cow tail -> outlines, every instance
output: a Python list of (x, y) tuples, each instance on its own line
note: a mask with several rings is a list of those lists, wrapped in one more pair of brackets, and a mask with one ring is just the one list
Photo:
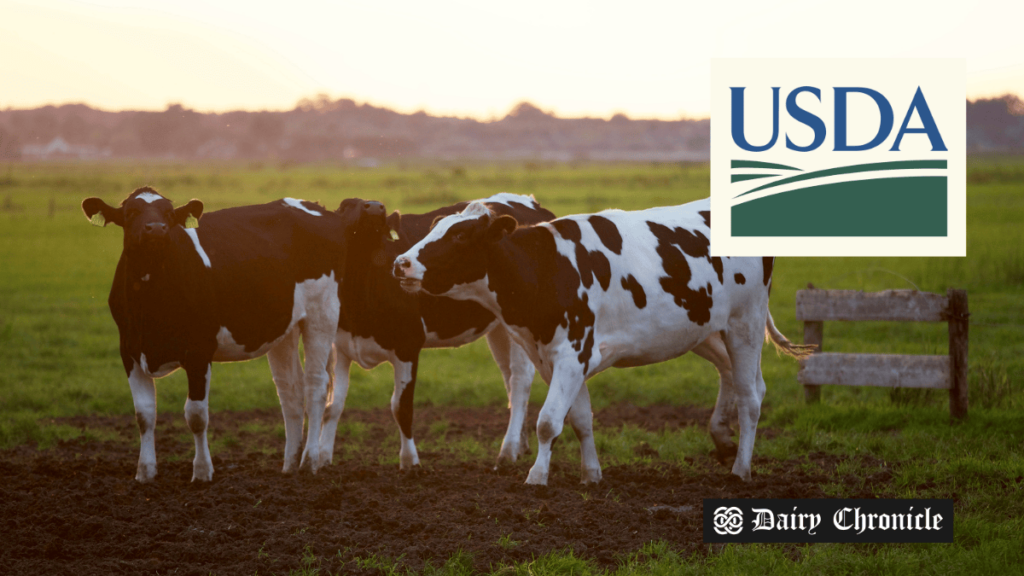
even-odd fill
[(815, 351), (817, 345), (796, 344), (792, 342), (776, 328), (769, 309), (766, 321), (765, 337), (766, 341), (770, 341), (775, 347), (778, 353), (784, 354), (796, 358), (800, 358), (807, 357)]

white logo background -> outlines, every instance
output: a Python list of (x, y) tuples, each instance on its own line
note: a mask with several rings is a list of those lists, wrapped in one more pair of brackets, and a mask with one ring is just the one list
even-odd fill
[[(712, 226), (711, 255), (721, 256), (966, 256), (966, 64), (964, 59), (712, 59), (711, 199), (714, 222)], [(947, 203), (947, 237), (731, 237), (731, 208), (737, 201), (733, 197), (755, 187), (731, 184), (731, 160), (751, 160), (795, 166), (806, 172), (849, 165), (906, 160), (946, 160), (948, 169), (930, 172), (914, 169), (913, 176), (945, 175), (948, 183)], [(893, 107), (894, 125), (886, 140), (868, 151), (835, 151), (834, 91), (835, 87), (866, 87), (881, 93)], [(890, 151), (918, 87), (922, 90), (948, 152), (933, 152), (929, 137), (920, 133), (904, 134), (898, 151)], [(864, 94), (852, 94), (848, 96), (847, 142), (851, 145), (868, 143), (878, 131), (880, 114), (874, 102)], [(731, 87), (744, 87), (744, 132), (750, 145), (762, 146), (770, 141), (773, 132), (772, 87), (780, 87), (779, 132), (774, 147), (762, 152), (747, 152), (734, 143), (732, 135), (732, 106)], [(813, 141), (813, 129), (789, 116), (785, 101), (790, 92), (804, 85), (819, 88), (821, 100), (806, 92), (797, 96), (796, 103), (822, 120), (826, 128), (825, 140), (817, 149), (803, 153), (786, 148), (787, 135), (796, 146), (807, 146)], [(750, 199), (787, 189), (780, 187), (749, 195)], [(922, 124), (916, 112), (907, 127), (920, 128)], [(827, 185), (844, 177), (826, 177), (816, 181)], [(889, 171), (884, 176), (900, 176), (899, 171)]]

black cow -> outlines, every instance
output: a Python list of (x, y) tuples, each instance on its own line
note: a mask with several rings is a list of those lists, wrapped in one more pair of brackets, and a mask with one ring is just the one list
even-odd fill
[[(529, 448), (524, 433), (530, 388), (535, 370), (526, 353), (512, 341), (495, 316), (477, 303), (426, 295), (412, 295), (405, 292), (389, 270), (394, 258), (425, 236), (436, 219), (462, 211), (469, 203), (463, 202), (424, 214), (404, 215), (395, 212), (386, 218), (383, 204), (357, 199), (343, 201), (338, 212), (346, 217), (354, 212), (361, 212), (360, 223), (349, 230), (349, 253), (342, 286), (342, 309), (336, 341), (338, 357), (332, 401), (326, 410), (322, 432), (320, 462), (330, 463), (338, 420), (343, 410), (348, 387), (351, 361), (367, 369), (386, 361), (393, 364), (395, 385), (390, 407), (401, 431), (400, 464), (405, 470), (419, 463), (412, 432), (413, 400), (420, 349), (461, 346), (486, 335), (489, 347), (503, 375), (511, 410), (509, 426), (499, 454), (499, 461), (513, 461)], [(537, 223), (555, 218), (552, 213), (540, 207), (532, 197), (503, 193), (480, 201), (496, 213), (513, 216), (520, 222)]]
[[(225, 209), (203, 215), (203, 204), (196, 199), (178, 208), (150, 187), (136, 189), (115, 209), (96, 197), (83, 200), (82, 208), (94, 225), (115, 224), (124, 228), (123, 250), (114, 277), (108, 303), (120, 334), (120, 352), (133, 397), (141, 439), (136, 481), (150, 482), (156, 474), (154, 431), (156, 420), (156, 392), (154, 381), (184, 367), (189, 383), (184, 415), (196, 441), (193, 480), (211, 481), (213, 469), (207, 444), (208, 404), (212, 362), (239, 361), (268, 355), (286, 424), (285, 473), (299, 468), (317, 472), (320, 430), (330, 377), (328, 364), (340, 310), (339, 285), (347, 251), (345, 230), (355, 221), (311, 203), (289, 198), (261, 205)], [(300, 462), (298, 451), (302, 436), (304, 401), (309, 418), (309, 434)], [(301, 333), (305, 352), (305, 374), (298, 358), (298, 339)]]

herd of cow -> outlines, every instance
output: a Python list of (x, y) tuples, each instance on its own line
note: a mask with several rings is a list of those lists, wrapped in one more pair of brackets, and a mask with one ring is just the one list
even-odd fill
[[(718, 397), (709, 428), (720, 461), (739, 477), (749, 481), (755, 433), (765, 388), (759, 361), (765, 338), (787, 355), (800, 356), (809, 350), (788, 340), (775, 328), (768, 306), (774, 258), (715, 258), (709, 253), (710, 211), (708, 200), (635, 212), (616, 210), (557, 218), (530, 197), (505, 193), (416, 215), (388, 214), (381, 202), (347, 199), (333, 212), (311, 202), (288, 198), (266, 204), (225, 209), (203, 215), (203, 203), (195, 199), (178, 208), (151, 187), (136, 189), (116, 208), (95, 197), (83, 200), (82, 209), (93, 224), (122, 226), (123, 244), (108, 302), (120, 335), (120, 354), (133, 396), (141, 441), (136, 480), (147, 483), (155, 477), (156, 380), (183, 367), (189, 384), (184, 416), (195, 440), (193, 480), (212, 481), (213, 467), (206, 436), (212, 363), (268, 357), (285, 422), (284, 472), (315, 471), (332, 462), (336, 430), (346, 398), (352, 361), (367, 369), (386, 361), (394, 365), (393, 413), (401, 432), (400, 461), (403, 470), (419, 464), (412, 428), (414, 391), (421, 349), (460, 346), (484, 336), (504, 378), (511, 414), (498, 461), (514, 461), (528, 451), (527, 405), (535, 369), (551, 387), (537, 420), (538, 454), (526, 483), (547, 484), (552, 444), (567, 418), (580, 441), (583, 483), (601, 480), (587, 379), (609, 367), (639, 366), (669, 360), (691, 351), (713, 363), (720, 376)], [(739, 423), (739, 445), (733, 442), (728, 424), (733, 417)], [(301, 454), (304, 417), (309, 430)], [(303, 343), (304, 363), (300, 361), (299, 337)]]

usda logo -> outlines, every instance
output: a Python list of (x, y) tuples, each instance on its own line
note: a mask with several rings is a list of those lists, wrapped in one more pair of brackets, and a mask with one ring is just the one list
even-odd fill
[(718, 256), (966, 256), (965, 141), (965, 60), (784, 60), (722, 59), (712, 62), (711, 196), (715, 222), (712, 228), (711, 253)]

